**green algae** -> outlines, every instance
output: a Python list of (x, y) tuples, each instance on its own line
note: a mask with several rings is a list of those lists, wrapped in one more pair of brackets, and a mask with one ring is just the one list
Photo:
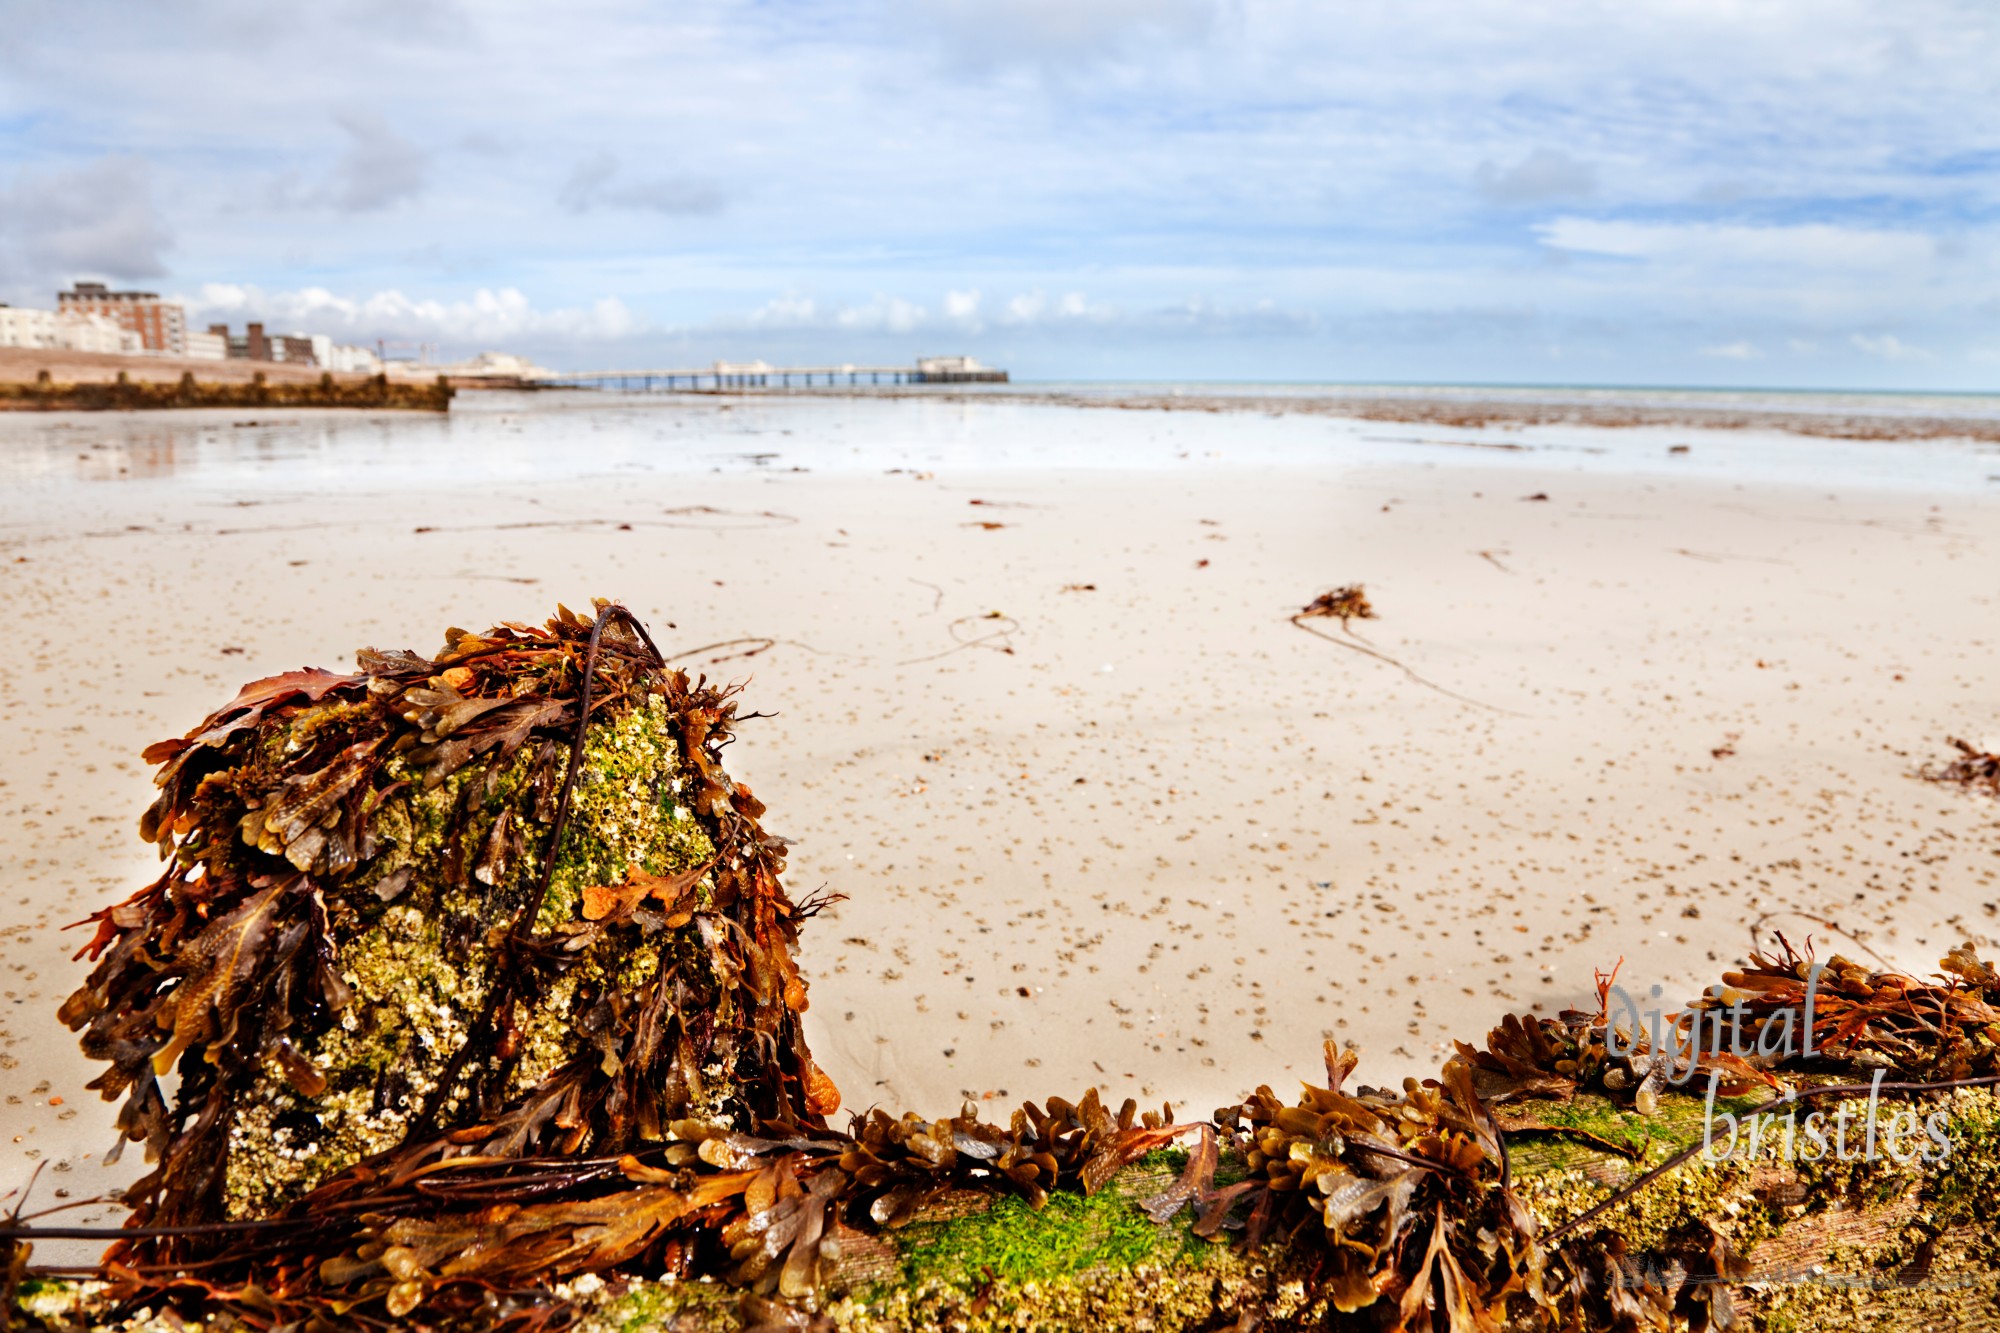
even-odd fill
[(1125, 1269), (1179, 1250), (1175, 1238), (1152, 1223), (1125, 1198), (1107, 1193), (1092, 1197), (1057, 1192), (1038, 1210), (1015, 1198), (1002, 1198), (981, 1213), (909, 1233), (900, 1239), (905, 1275), (909, 1280), (1003, 1278), (1011, 1281), (1048, 1280), (1098, 1270)]
[[(634, 864), (651, 874), (664, 875), (712, 860), (716, 851), (683, 798), (689, 790), (669, 709), (657, 699), (626, 713), (615, 724), (592, 728), (587, 734), (572, 805), (572, 835), (564, 837), (536, 929), (548, 932), (577, 919), (584, 887), (620, 883)], [(538, 865), (546, 834), (539, 832), (531, 847)], [(568, 763), (565, 755), (553, 771), (553, 780), (560, 784)]]
[(902, 1279), (909, 1283), (1048, 1282), (1090, 1274), (1114, 1273), (1145, 1264), (1178, 1268), (1200, 1268), (1228, 1253), (1225, 1247), (1192, 1236), (1193, 1209), (1185, 1208), (1164, 1224), (1156, 1224), (1136, 1206), (1135, 1192), (1163, 1183), (1175, 1152), (1152, 1153), (1116, 1185), (1089, 1196), (1069, 1191), (1053, 1192), (1039, 1210), (1017, 1197), (1002, 1197), (983, 1210), (943, 1222), (916, 1224), (896, 1234)]

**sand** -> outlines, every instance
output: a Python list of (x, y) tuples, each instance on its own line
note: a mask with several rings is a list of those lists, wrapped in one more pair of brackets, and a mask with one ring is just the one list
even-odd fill
[[(1367, 1083), (1433, 1072), (1454, 1036), (1475, 1039), (1507, 1012), (1586, 1003), (1595, 968), (1681, 1001), (1747, 952), (1758, 929), (1923, 972), (1961, 939), (1992, 945), (2000, 893), (2000, 805), (1913, 776), (1953, 736), (2000, 734), (2000, 488), (1928, 481), (1883, 443), (1877, 467), (1732, 481), (1717, 458), (1750, 445), (1739, 432), (1677, 433), (1709, 471), (1675, 475), (1664, 437), (1620, 436), (1659, 465), (1611, 471), (1574, 454), (1577, 427), (1527, 455), (1413, 448), (1285, 463), (1255, 447), (1284, 420), (963, 406), (940, 418), (913, 405), (788, 401), (726, 414), (715, 400), (642, 409), (663, 445), (650, 466), (516, 469), (518, 458), (606, 428), (592, 416), (534, 408), (488, 425), (491, 455), (450, 450), (452, 424), (365, 422), (285, 463), (287, 441), (324, 439), (325, 414), (264, 413), (252, 435), (147, 418), (50, 418), (0, 429), (0, 553), (13, 646), (0, 672), (10, 742), (0, 763), (7, 875), (0, 915), (0, 1193), (47, 1165), (35, 1198), (83, 1197), (136, 1174), (138, 1153), (105, 1170), (113, 1113), (83, 1086), (94, 1073), (52, 1013), (83, 973), (62, 927), (154, 873), (134, 826), (152, 791), (138, 749), (189, 727), (246, 679), (306, 664), (345, 665), (358, 644), (436, 649), (442, 627), (534, 618), (600, 594), (626, 600), (673, 653), (727, 639), (776, 640), (687, 658), (743, 685), (747, 722), (726, 761), (771, 807), (766, 826), (794, 840), (789, 888), (847, 894), (804, 934), (810, 1040), (849, 1106), (929, 1111), (1085, 1090), (1211, 1110), (1255, 1086), (1318, 1076), (1324, 1037), (1359, 1045)], [(980, 467), (981, 431), (1123, 432), (1147, 447), (1172, 426), (1160, 464)], [(1356, 630), (1444, 692), (1288, 621), (1318, 590), (1362, 581), (1382, 617)], [(896, 432), (956, 434), (940, 465), (896, 471), (819, 463)], [(780, 455), (759, 465), (713, 461), (750, 444)]]

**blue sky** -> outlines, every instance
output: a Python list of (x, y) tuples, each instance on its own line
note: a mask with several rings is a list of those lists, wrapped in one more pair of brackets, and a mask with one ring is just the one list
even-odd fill
[(965, 350), (1034, 378), (1187, 378), (1733, 384), (1986, 390), (2000, 381), (2000, 5), (1896, 0), (1563, 1), (933, 0), (923, 3), (388, 3), (277, 7), (258, 0), (0, 0), (0, 299), (46, 306), (64, 281), (92, 276), (184, 295), (199, 322), (253, 318), (348, 338), (519, 350), (568, 367), (704, 363), (718, 357), (867, 362)]

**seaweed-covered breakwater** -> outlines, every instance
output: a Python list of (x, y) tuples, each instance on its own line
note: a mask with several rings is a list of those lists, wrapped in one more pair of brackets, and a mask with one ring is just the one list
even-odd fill
[[(731, 716), (723, 694), (669, 669), (623, 609), (601, 604), (597, 615), (448, 635), (441, 654), (364, 652), (357, 673), (298, 672), (257, 682), (187, 735), (152, 748), (162, 796), (141, 830), (170, 856), (161, 881), (96, 916), (95, 971), (62, 1014), (111, 1067), (96, 1086), (123, 1101), (122, 1128), (157, 1153), (161, 1170), (130, 1192), (136, 1218), (88, 1290), (33, 1275), (22, 1241), (63, 1234), (58, 1222), (0, 1228), (0, 1274), (29, 1326), (73, 1328), (173, 1313), (220, 1327), (1021, 1328), (1655, 1329), (1993, 1327), (2000, 1287), (1990, 1196), (2000, 1176), (2000, 975), (1962, 949), (1928, 982), (1779, 948), (1691, 1006), (1693, 1040), (1624, 1016), (1607, 977), (1595, 1012), (1512, 1017), (1429, 1079), (1391, 1091), (1356, 1084), (1354, 1053), (1328, 1049), (1325, 1081), (1287, 1098), (1266, 1089), (1200, 1119), (1058, 1097), (1025, 1104), (1004, 1123), (871, 1112), (831, 1129), (837, 1098), (806, 1052), (795, 931), (812, 912), (778, 888), (783, 846), (756, 825), (762, 808), (720, 769)], [(1948, 1153), (1798, 1154), (1777, 1123), (1864, 1105), (1896, 1143), (1902, 1114), (1935, 1127)], [(1733, 1150), (1750, 1123), (1767, 1127), (1738, 1154), (1707, 1153), (1720, 1112)]]
[(112, 382), (56, 383), (46, 369), (31, 383), (0, 383), (0, 410), (121, 410), (238, 407), (304, 407), (447, 411), (455, 391), (442, 375), (430, 383), (405, 383), (380, 374), (366, 379), (337, 379), (329, 373), (312, 382), (270, 382), (264, 372), (255, 373), (248, 382), (201, 382), (189, 371), (177, 381), (134, 381), (122, 370)]

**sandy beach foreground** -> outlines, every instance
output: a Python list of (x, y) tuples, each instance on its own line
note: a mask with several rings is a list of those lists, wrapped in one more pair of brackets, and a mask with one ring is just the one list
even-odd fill
[[(55, 1008), (83, 973), (65, 926), (153, 873), (133, 826), (151, 791), (140, 748), (189, 727), (247, 679), (306, 664), (343, 666), (361, 644), (434, 650), (445, 626), (545, 618), (558, 600), (623, 599), (686, 664), (742, 681), (747, 724), (728, 759), (793, 843), (790, 890), (846, 894), (803, 938), (810, 1042), (848, 1103), (947, 1113), (961, 1100), (1104, 1092), (1208, 1108), (1318, 1073), (1323, 1036), (1359, 1045), (1368, 1083), (1434, 1071), (1452, 1036), (1475, 1037), (1509, 1011), (1583, 1003), (1596, 968), (1683, 1000), (1770, 931), (1925, 973), (1949, 945), (1999, 935), (2000, 847), (1993, 804), (1915, 779), (1948, 737), (2000, 734), (2000, 488), (1924, 481), (1884, 442), (1868, 466), (1735, 477), (1715, 460), (1756, 445), (1737, 430), (1623, 437), (1658, 463), (1642, 470), (1579, 466), (1584, 428), (1513, 424), (1504, 437), (1549, 451), (1363, 450), (1290, 460), (1254, 445), (1286, 424), (1241, 414), (1085, 413), (1054, 406), (867, 404), (788, 401), (648, 406), (638, 463), (558, 465), (564, 444), (607, 428), (587, 409), (484, 409), (493, 440), (512, 432), (558, 462), (519, 471), (453, 443), (453, 423), (355, 422), (328, 446), (322, 417), (276, 413), (224, 440), (232, 423), (46, 418), (0, 426), (0, 561), (16, 646), (0, 669), (10, 739), (0, 763), (8, 878), (0, 904), (0, 1193), (50, 1165), (39, 1187), (87, 1196), (138, 1172), (136, 1157), (102, 1170), (113, 1122)], [(970, 446), (890, 471), (878, 441), (1041, 431), (1075, 441), (1078, 461), (982, 467)], [(1317, 591), (1361, 581), (1382, 617), (1355, 629), (1409, 673), (1289, 622)], [(1144, 466), (1084, 465), (1103, 432), (1150, 440), (1172, 427), (1173, 444)], [(1664, 464), (1671, 442), (1690, 443), (1691, 476)]]

